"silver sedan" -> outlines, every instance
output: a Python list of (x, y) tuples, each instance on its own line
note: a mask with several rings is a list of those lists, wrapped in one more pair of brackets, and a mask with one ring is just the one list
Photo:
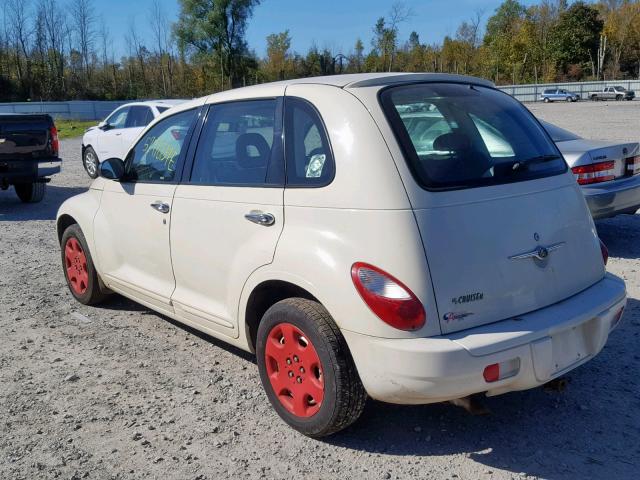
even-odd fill
[(581, 186), (591, 213), (594, 219), (608, 218), (620, 214), (634, 214), (640, 207), (640, 143), (636, 142), (625, 143), (588, 140), (545, 121), (540, 121), (558, 147)]

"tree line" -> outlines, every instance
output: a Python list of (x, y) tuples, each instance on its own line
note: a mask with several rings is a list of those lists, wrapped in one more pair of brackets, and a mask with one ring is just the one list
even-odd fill
[(94, 0), (4, 0), (5, 5), (0, 34), (0, 101), (92, 99), (181, 98), (193, 97), (240, 86), (292, 78), (343, 73), (392, 71), (457, 73), (480, 76), (501, 84), (608, 79), (640, 78), (640, 0), (601, 0), (596, 2), (545, 0), (528, 7), (515, 0), (506, 0), (487, 17), (480, 11), (461, 23), (454, 34), (434, 43), (422, 43), (419, 30), (410, 32), (403, 38), (403, 27), (415, 14), (403, 2), (396, 3), (353, 43), (347, 52), (312, 45), (304, 54), (292, 50), (292, 38), (288, 30), (267, 35), (266, 56), (260, 56), (246, 43), (246, 28), (261, 0), (179, 0), (180, 12), (177, 19), (169, 19), (158, 0), (150, 0), (144, 37), (132, 20), (125, 40), (126, 54), (116, 58), (113, 39), (103, 19), (96, 14)]

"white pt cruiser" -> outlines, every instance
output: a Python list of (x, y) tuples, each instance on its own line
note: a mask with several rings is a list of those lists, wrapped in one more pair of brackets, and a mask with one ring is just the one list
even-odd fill
[(488, 396), (539, 386), (592, 359), (602, 349), (621, 316), (626, 302), (625, 282), (605, 271), (606, 255), (578, 184), (548, 134), (524, 107), (486, 81), (468, 77), (431, 74), (359, 74), (287, 81), (227, 91), (181, 105), (145, 128), (124, 159), (106, 159), (89, 191), (64, 202), (56, 220), (65, 276), (74, 297), (83, 304), (96, 304), (112, 291), (231, 344), (255, 353), (263, 386), (275, 410), (292, 427), (309, 436), (320, 437), (347, 427), (360, 416), (367, 396), (389, 403), (420, 404), (457, 399), (485, 391)]

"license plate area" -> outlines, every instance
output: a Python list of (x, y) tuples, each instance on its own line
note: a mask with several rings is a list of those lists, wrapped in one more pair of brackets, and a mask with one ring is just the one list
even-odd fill
[(580, 362), (590, 355), (589, 348), (586, 337), (585, 332), (589, 330), (584, 323), (553, 335), (551, 338), (551, 343), (553, 355), (553, 359), (551, 367), (551, 372), (552, 376)]

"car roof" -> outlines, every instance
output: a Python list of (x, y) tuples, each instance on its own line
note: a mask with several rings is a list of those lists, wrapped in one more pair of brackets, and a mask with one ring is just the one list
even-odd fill
[(174, 100), (156, 100), (142, 101), (130, 102), (122, 105), (118, 108), (126, 106), (154, 106), (156, 107), (161, 106), (170, 107), (178, 105), (186, 102), (188, 100), (179, 99)]

